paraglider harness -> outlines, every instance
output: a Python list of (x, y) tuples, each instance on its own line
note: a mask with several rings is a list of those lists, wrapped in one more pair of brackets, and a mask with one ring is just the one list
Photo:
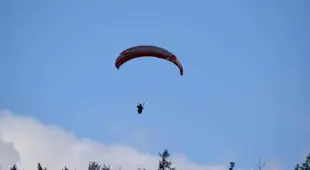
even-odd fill
[(141, 104), (137, 104), (138, 112), (138, 114), (142, 114), (144, 103), (143, 104), (139, 103)]

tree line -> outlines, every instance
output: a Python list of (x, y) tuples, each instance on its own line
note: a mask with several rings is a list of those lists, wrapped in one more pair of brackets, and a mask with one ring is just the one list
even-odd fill
[[(177, 168), (172, 166), (172, 162), (167, 159), (170, 157), (170, 154), (168, 150), (166, 149), (161, 153), (159, 153), (159, 157), (160, 157), (157, 170), (177, 170), (175, 169)], [(99, 164), (95, 161), (90, 161), (88, 166), (88, 170), (111, 170), (111, 166), (110, 165), (108, 166), (104, 164), (102, 165)], [(294, 170), (310, 170), (310, 152), (306, 157), (305, 161), (302, 163), (295, 166)], [(39, 162), (37, 165), (37, 170), (47, 170), (47, 168), (42, 166)], [(235, 162), (230, 162), (230, 165), (229, 170), (233, 170), (234, 166), (235, 166)], [(17, 166), (15, 164), (9, 169), (12, 170), (19, 170)], [(66, 166), (60, 170), (69, 170)], [(259, 166), (258, 170), (262, 170), (262, 168), (263, 167)], [(145, 169), (140, 169), (140, 168), (137, 170), (147, 170)]]

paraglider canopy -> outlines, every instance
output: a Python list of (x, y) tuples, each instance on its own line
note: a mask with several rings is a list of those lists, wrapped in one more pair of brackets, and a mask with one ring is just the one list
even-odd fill
[(180, 71), (180, 75), (183, 76), (183, 68), (179, 60), (174, 54), (163, 48), (155, 46), (147, 45), (141, 45), (139, 46), (135, 46), (127, 49), (122, 52), (121, 53), (118, 57), (115, 62), (115, 67), (118, 69), (125, 63), (130, 60), (141, 57), (153, 57), (162, 59), (170, 61), (178, 67)]

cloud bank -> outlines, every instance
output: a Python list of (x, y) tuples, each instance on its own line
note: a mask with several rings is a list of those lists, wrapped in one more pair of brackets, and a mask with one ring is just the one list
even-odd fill
[[(62, 168), (66, 165), (69, 169), (82, 170), (86, 170), (88, 166), (88, 161), (97, 161), (102, 164), (112, 165), (113, 170), (118, 170), (121, 168), (127, 170), (137, 170), (137, 168), (145, 168), (149, 170), (155, 170), (158, 163), (158, 156), (139, 152), (135, 149), (127, 146), (115, 145), (106, 145), (102, 143), (88, 139), (81, 139), (76, 137), (71, 133), (55, 125), (45, 125), (36, 119), (29, 117), (16, 116), (9, 111), (0, 111), (0, 163), (2, 166), (2, 170), (8, 169), (8, 167), (15, 163), (22, 169), (27, 170), (36, 169), (36, 163), (40, 162), (44, 166), (51, 170), (55, 170)], [(179, 170), (226, 170), (228, 169), (226, 165), (201, 165), (191, 162), (183, 155), (174, 155), (171, 159), (175, 167)]]

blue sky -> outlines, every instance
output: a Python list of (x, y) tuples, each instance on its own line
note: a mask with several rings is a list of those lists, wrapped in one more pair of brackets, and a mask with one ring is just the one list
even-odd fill
[[(310, 50), (308, 46), (310, 42), (309, 6), (310, 2), (306, 0), (256, 0), (180, 1), (172, 0), (144, 1), (140, 0), (124, 1), (71, 1), (30, 1), (0, 1), (0, 109), (9, 109), (16, 113), (35, 117), (48, 124), (56, 124), (81, 137), (86, 137), (105, 143), (119, 143), (133, 146), (140, 150), (155, 153), (165, 148), (170, 149), (172, 153), (184, 153), (193, 161), (200, 163), (218, 163), (234, 159), (241, 167), (250, 167), (258, 161), (259, 156), (268, 159), (276, 159), (287, 169), (291, 169), (310, 149), (310, 139), (309, 126), (306, 122), (310, 119), (310, 82), (309, 78)], [(142, 44), (159, 45), (178, 55), (184, 67), (184, 77), (180, 76), (178, 70), (170, 63), (156, 59), (137, 59), (127, 63), (118, 71), (114, 66), (114, 61), (120, 52), (128, 47)], [(147, 101), (143, 116), (137, 116), (135, 104), (139, 101)]]

